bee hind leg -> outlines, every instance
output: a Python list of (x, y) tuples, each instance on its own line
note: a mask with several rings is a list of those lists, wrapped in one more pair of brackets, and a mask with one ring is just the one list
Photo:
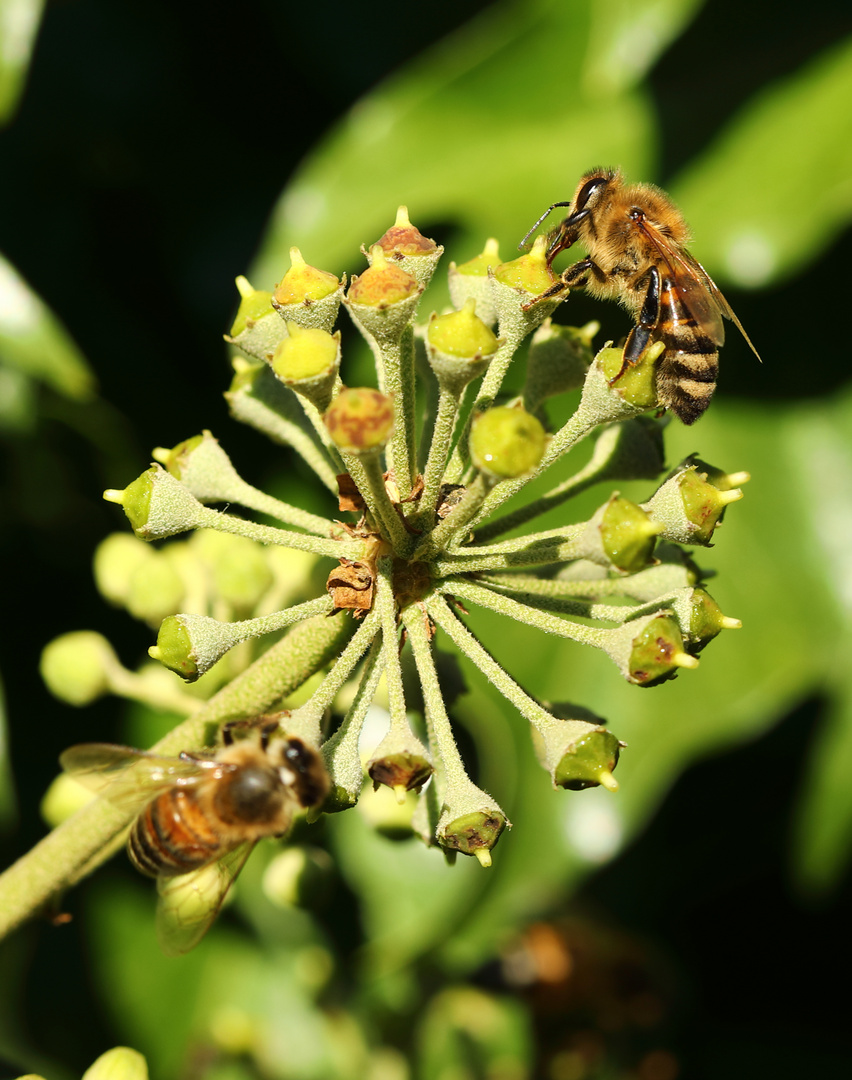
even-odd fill
[(653, 266), (648, 273), (648, 286), (638, 322), (631, 331), (625, 343), (621, 368), (615, 376), (608, 381), (611, 386), (618, 381), (629, 367), (638, 364), (651, 342), (652, 334), (659, 321), (661, 283), (659, 271)]

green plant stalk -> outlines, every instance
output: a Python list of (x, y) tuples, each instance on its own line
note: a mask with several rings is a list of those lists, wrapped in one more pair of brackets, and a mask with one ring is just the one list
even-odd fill
[(318, 537), (262, 525), (203, 506), (199, 512), (199, 519), (195, 527), (200, 528), (210, 528), (220, 532), (237, 534), (264, 544), (275, 545), (305, 551), (324, 557), (339, 559), (343, 557), (356, 560), (363, 554), (362, 544)]
[(425, 715), (434, 765), (439, 797), (441, 802), (448, 787), (470, 783), (453, 735), (452, 728), (444, 703), (432, 652), (425, 615), (419, 605), (409, 605), (403, 612), (403, 621), (408, 633), (424, 697)]
[(467, 528), (471, 520), (477, 513), (493, 483), (480, 472), (467, 489), (462, 499), (446, 518), (430, 532), (426, 534), (412, 556), (412, 561), (432, 558), (436, 553), (445, 549), (457, 535)]
[[(212, 744), (215, 730), (223, 721), (261, 714), (292, 692), (338, 653), (342, 643), (352, 630), (351, 621), (340, 615), (331, 618), (318, 617), (299, 625), (150, 749), (159, 754), (170, 755)], [(30, 851), (0, 875), (0, 939), (102, 863), (120, 847), (133, 813), (119, 810), (98, 797), (52, 831)]]
[(333, 531), (340, 532), (340, 527), (326, 519), (268, 495), (244, 481), (238, 483), (234, 482), (233, 488), (222, 492), (222, 501), (231, 501), (245, 507), (267, 515), (292, 526), (300, 528), (319, 536), (326, 537)]
[(385, 483), (379, 451), (360, 453), (342, 452), (345, 466), (377, 523), (381, 525), (385, 535), (400, 556), (405, 556), (413, 547), (413, 541), (389, 497)]
[(292, 712), (288, 722), (288, 728), (318, 746), (321, 744), (321, 725), (324, 714), (368, 648), (380, 625), (380, 613), (373, 608), (365, 617), (328, 673), (308, 702)]
[(391, 728), (408, 730), (408, 723), (404, 693), (397, 626), (397, 614), (392, 585), (392, 574), (393, 564), (391, 558), (383, 558), (378, 561), (379, 578), (377, 588), (376, 605), (380, 614), (384, 647), (384, 665), (387, 685)]
[(341, 787), (350, 794), (354, 803), (360, 791), (364, 777), (359, 750), (360, 735), (368, 712), (372, 704), (385, 665), (386, 653), (382, 639), (377, 636), (373, 639), (353, 702), (336, 731), (323, 745), (321, 749), (328, 768), (332, 783)]
[(570, 561), (585, 556), (585, 548), (581, 548), (577, 539), (570, 539), (541, 544), (531, 550), (520, 549), (506, 552), (492, 553), (489, 547), (484, 548), (481, 554), (461, 554), (465, 549), (461, 549), (459, 554), (449, 553), (432, 564), (433, 572), (438, 576), (447, 576), (465, 573), (511, 569), (515, 567), (543, 566)]
[(439, 392), (438, 407), (428, 457), (424, 472), (424, 488), (420, 498), (421, 511), (417, 515), (417, 523), (427, 528), (433, 524), (436, 506), (455, 429), (459, 408), (459, 396), (441, 387)]
[[(322, 414), (313, 402), (301, 395), (296, 396), (307, 418), (316, 432), (332, 462), (332, 467), (336, 468), (338, 472), (342, 472), (344, 467), (339, 449), (332, 440)], [(337, 486), (335, 483), (335, 492)]]
[(385, 393), (392, 395), (394, 411), (394, 425), (387, 451), (389, 466), (402, 498), (411, 496), (415, 457), (415, 420), (416, 396), (414, 331), (412, 324), (407, 324), (398, 342), (388, 343), (381, 347), (383, 365), (385, 374)]
[[(610, 622), (619, 625), (637, 617), (670, 607), (678, 598), (677, 593), (667, 592), (652, 600), (637, 605), (627, 604), (618, 605), (597, 603), (587, 599), (577, 599), (526, 588), (522, 581), (536, 581), (530, 578), (520, 579), (517, 584), (509, 576), (496, 584), (499, 594), (508, 596), (518, 602), (537, 609), (600, 621)], [(477, 584), (495, 588), (495, 582), (478, 577)]]
[(444, 593), (465, 600), (546, 632), (597, 648), (604, 648), (609, 630), (587, 626), (559, 618), (472, 582), (456, 579), (443, 582), (441, 588)]
[(428, 600), (426, 605), (430, 616), (439, 628), (444, 631), (457, 647), (488, 679), (494, 686), (518, 711), (525, 719), (539, 729), (543, 730), (547, 724), (552, 723), (553, 717), (514, 681), (454, 613), (444, 597), (435, 595)]

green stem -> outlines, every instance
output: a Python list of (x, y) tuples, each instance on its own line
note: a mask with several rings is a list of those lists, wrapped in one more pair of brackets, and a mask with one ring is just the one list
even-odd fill
[(423, 527), (430, 527), (433, 523), (440, 489), (457, 419), (459, 406), (459, 397), (441, 386), (429, 453), (424, 472), (424, 489), (420, 498), (421, 511), (416, 520), (424, 523)]
[(343, 456), (346, 467), (350, 474), (373, 517), (396, 552), (403, 557), (410, 551), (413, 545), (413, 538), (407, 531), (403, 522), (388, 494), (382, 469), (380, 451), (359, 454), (344, 452)]
[(363, 553), (363, 546), (359, 543), (324, 538), (262, 525), (203, 506), (199, 512), (197, 527), (213, 529), (220, 532), (237, 534), (261, 543), (286, 547), (309, 552), (322, 557), (358, 559)]

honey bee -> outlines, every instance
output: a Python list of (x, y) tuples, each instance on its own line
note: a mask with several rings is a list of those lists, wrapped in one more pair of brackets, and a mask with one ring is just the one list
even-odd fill
[[(74, 745), (59, 757), (65, 771), (118, 807), (138, 812), (126, 842), (130, 860), (139, 871), (158, 880), (157, 935), (166, 955), (184, 954), (197, 944), (212, 924), (230, 887), (259, 838), (287, 833), (299, 808), (319, 807), (329, 790), (329, 778), (319, 752), (298, 736), (276, 735), (282, 713), (224, 725), (222, 748), (213, 752), (183, 753), (174, 758), (121, 746), (97, 743)], [(256, 737), (234, 741), (235, 728), (257, 728)]]
[(658, 367), (657, 386), (660, 404), (672, 410), (684, 424), (692, 424), (705, 412), (716, 385), (719, 347), (724, 343), (723, 316), (735, 324), (757, 357), (758, 353), (727, 301), (704, 268), (686, 249), (690, 236), (686, 221), (666, 193), (649, 183), (627, 184), (618, 169), (596, 168), (584, 174), (570, 203), (555, 203), (535, 225), (531, 233), (556, 206), (568, 206), (571, 212), (549, 236), (547, 259), (549, 266), (558, 253), (581, 241), (589, 255), (562, 272), (561, 281), (537, 298), (535, 302), (581, 286), (594, 296), (618, 299), (637, 321), (625, 342), (621, 369), (611, 382), (616, 382), (631, 365), (637, 364), (651, 343), (661, 342), (666, 346)]

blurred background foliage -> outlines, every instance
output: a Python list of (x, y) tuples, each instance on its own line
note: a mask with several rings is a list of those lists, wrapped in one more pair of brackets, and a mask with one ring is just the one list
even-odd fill
[[(200, 949), (177, 962), (160, 957), (153, 943), (153, 890), (118, 859), (67, 898), (70, 926), (32, 925), (0, 945), (0, 1077), (36, 1070), (53, 1080), (76, 1076), (105, 1048), (123, 1042), (145, 1053), (153, 1076), (275, 1080), (542, 1077), (552, 1080), (652, 1080), (839, 1075), (852, 1063), (844, 998), (829, 991), (850, 909), (852, 710), (852, 396), (844, 340), (852, 247), (852, 19), (847, 3), (829, 0), (794, 19), (766, 0), (437, 1), (403, 11), (393, 3), (208, 5), (59, 0), (45, 7), (31, 0), (0, 0), (0, 406), (5, 724), (0, 712), (0, 840), (6, 865), (43, 835), (38, 803), (67, 744), (94, 739), (149, 744), (162, 721), (110, 700), (77, 712), (50, 699), (36, 675), (41, 647), (58, 633), (86, 626), (106, 632), (128, 665), (143, 657), (151, 632), (102, 604), (86, 572), (96, 543), (124, 520), (99, 498), (103, 487), (124, 485), (147, 465), (150, 451), (211, 427), (249, 481), (309, 503), (307, 481), (285, 452), (229, 421), (221, 395), (229, 376), (220, 336), (237, 304), (232, 278), (245, 270), (260, 289), (281, 277), (294, 242), (314, 265), (352, 274), (364, 265), (358, 245), (376, 240), (405, 202), (416, 224), (462, 262), (495, 235), (505, 259), (544, 207), (569, 196), (579, 175), (595, 164), (620, 164), (630, 178), (660, 182), (681, 204), (696, 236), (695, 251), (724, 290), (765, 361), (761, 367), (731, 330), (714, 405), (696, 427), (669, 426), (668, 461), (695, 451), (717, 466), (754, 477), (700, 565), (720, 571), (710, 588), (723, 610), (745, 624), (710, 647), (699, 670), (648, 692), (621, 682), (602, 658), (487, 617), (474, 620), (523, 684), (543, 698), (580, 702), (602, 715), (629, 746), (618, 769), (622, 791), (552, 792), (531, 755), (525, 728), (473, 669), (454, 713), (480, 777), (516, 821), (486, 873), (471, 859), (449, 868), (435, 851), (375, 835), (357, 810), (328, 821), (303, 839), (329, 848), (335, 869), (307, 848), (322, 870), (303, 907), (276, 910), (259, 885), (274, 847), (259, 848), (243, 875), (235, 903)], [(602, 321), (602, 340), (627, 332), (625, 313), (575, 294), (559, 313), (561, 322)]]

